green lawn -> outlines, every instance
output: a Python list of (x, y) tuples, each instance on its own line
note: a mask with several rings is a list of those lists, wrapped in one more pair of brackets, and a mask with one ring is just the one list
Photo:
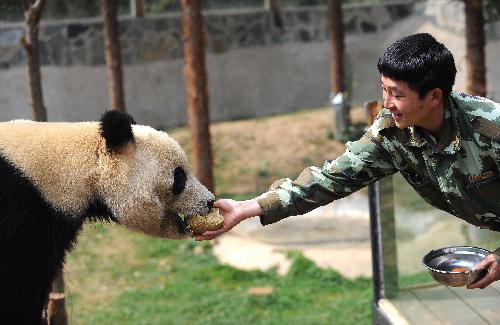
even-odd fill
[[(362, 278), (351, 280), (344, 278), (335, 271), (319, 269), (310, 261), (297, 252), (290, 253), (293, 263), (289, 273), (283, 277), (274, 272), (244, 271), (219, 264), (212, 254), (210, 243), (200, 243), (192, 241), (169, 241), (145, 237), (117, 227), (99, 225), (86, 227), (78, 246), (69, 258), (66, 276), (70, 319), (72, 324), (369, 324), (371, 320), (370, 307), (372, 296), (370, 279)], [(248, 289), (256, 287), (272, 288), (272, 293), (260, 296), (248, 293)], [(115, 245), (124, 246), (125, 252), (117, 248), (114, 252), (101, 254), (102, 247)]]

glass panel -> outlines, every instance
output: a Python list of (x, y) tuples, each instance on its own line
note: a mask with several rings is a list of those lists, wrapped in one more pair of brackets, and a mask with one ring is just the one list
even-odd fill
[(423, 200), (405, 180), (399, 173), (393, 177), (396, 233), (397, 258), (400, 289), (434, 283), (434, 281), (421, 263), (422, 257), (431, 250), (448, 246), (463, 245), (481, 247), (489, 250), (493, 250), (500, 246), (500, 233), (477, 228), (445, 212), (433, 207)]

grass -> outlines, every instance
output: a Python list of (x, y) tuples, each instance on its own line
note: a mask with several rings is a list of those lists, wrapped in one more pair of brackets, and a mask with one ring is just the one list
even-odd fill
[[(349, 280), (332, 270), (321, 270), (298, 252), (290, 252), (293, 264), (287, 276), (278, 276), (276, 272), (244, 271), (219, 264), (212, 254), (211, 242), (198, 243), (191, 240), (169, 241), (152, 238), (112, 225), (92, 224), (85, 227), (73, 252), (68, 256), (65, 271), (68, 313), (72, 324), (367, 324), (371, 322), (371, 280), (364, 278)], [(220, 123), (211, 127), (215, 166), (214, 170), (218, 197), (241, 199), (251, 197), (265, 190), (275, 180), (285, 176), (294, 177), (308, 164), (322, 164), (324, 160), (335, 158), (345, 150), (343, 144), (331, 139), (331, 111), (323, 109), (255, 120)], [(186, 129), (181, 128), (168, 131), (189, 153), (189, 135)], [(249, 289), (262, 287), (273, 291), (269, 294), (257, 295), (249, 293)]]
[[(147, 237), (112, 226), (87, 226), (80, 244), (70, 256), (66, 274), (66, 284), (69, 292), (68, 307), (71, 324), (366, 324), (370, 323), (371, 283), (369, 279), (363, 278), (352, 280), (344, 278), (335, 271), (319, 269), (310, 261), (297, 252), (290, 253), (293, 263), (288, 274), (282, 277), (273, 272), (243, 271), (219, 264), (211, 252), (211, 243), (198, 243), (191, 241), (169, 241)], [(263, 295), (251, 295), (248, 290), (256, 287), (272, 288), (272, 293)], [(110, 245), (117, 245), (116, 238), (121, 245), (128, 246), (125, 251), (116, 248), (113, 253), (101, 254)]]

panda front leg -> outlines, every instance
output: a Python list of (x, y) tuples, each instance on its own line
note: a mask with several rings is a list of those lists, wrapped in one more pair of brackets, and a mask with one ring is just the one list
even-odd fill
[(11, 320), (15, 324), (39, 324), (41, 317), (42, 311), (46, 303), (52, 280), (63, 263), (66, 251), (71, 249), (82, 226), (82, 221), (58, 211), (48, 204), (34, 185), (23, 173), (0, 154), (0, 220), (0, 280), (0, 316), (2, 320)]

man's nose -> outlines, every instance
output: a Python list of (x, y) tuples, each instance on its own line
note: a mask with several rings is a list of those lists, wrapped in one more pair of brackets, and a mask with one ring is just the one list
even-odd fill
[(392, 102), (392, 96), (389, 95), (385, 95), (383, 98), (383, 104), (385, 108), (389, 108), (393, 105)]

